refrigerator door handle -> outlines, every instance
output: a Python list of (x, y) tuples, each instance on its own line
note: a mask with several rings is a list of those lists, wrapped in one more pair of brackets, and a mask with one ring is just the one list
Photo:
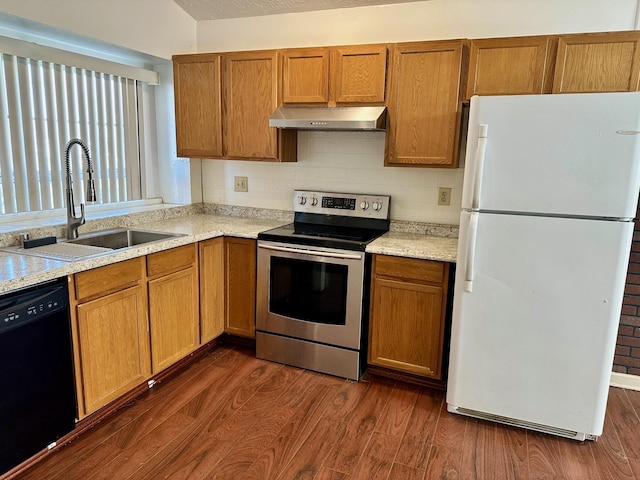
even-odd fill
[(479, 213), (470, 213), (469, 226), (466, 247), (466, 261), (465, 266), (464, 291), (471, 293), (473, 288), (474, 267), (475, 259), (476, 242), (477, 236)]
[(481, 191), (482, 179), (485, 157), (487, 137), (488, 125), (486, 124), (479, 124), (478, 129), (478, 138), (475, 161), (475, 173), (472, 200), (472, 209), (479, 209), (479, 204)]

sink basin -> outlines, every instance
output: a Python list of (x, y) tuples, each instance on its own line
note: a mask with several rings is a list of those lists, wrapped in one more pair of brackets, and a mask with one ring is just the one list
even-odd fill
[(65, 243), (105, 248), (115, 250), (162, 240), (170, 238), (182, 236), (182, 234), (148, 231), (135, 229), (123, 228), (97, 232), (86, 234), (77, 239), (67, 240)]

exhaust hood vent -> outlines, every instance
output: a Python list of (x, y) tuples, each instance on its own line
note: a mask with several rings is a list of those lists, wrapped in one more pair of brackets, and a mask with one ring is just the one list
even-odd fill
[(341, 131), (385, 131), (386, 107), (382, 106), (363, 106), (361, 107), (280, 107), (272, 114), (269, 120), (269, 126), (272, 127), (293, 129)]

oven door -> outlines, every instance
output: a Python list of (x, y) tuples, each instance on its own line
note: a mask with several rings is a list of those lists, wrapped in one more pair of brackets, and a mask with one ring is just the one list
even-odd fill
[(256, 330), (357, 350), (360, 348), (365, 256), (364, 252), (334, 249), (265, 241), (259, 241), (257, 267), (257, 300)]

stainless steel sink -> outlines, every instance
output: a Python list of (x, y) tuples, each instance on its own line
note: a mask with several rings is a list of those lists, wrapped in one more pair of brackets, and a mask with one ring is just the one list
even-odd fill
[(182, 234), (178, 234), (143, 230), (123, 228), (85, 234), (76, 239), (65, 241), (67, 243), (112, 249), (113, 250), (149, 243), (175, 237), (182, 236)]
[(127, 228), (119, 228), (85, 234), (76, 239), (68, 240), (62, 240), (57, 243), (26, 249), (20, 246), (11, 247), (0, 249), (9, 252), (71, 262), (109, 254), (116, 250), (120, 250), (138, 245), (147, 244), (172, 238), (183, 236), (183, 234), (151, 231)]

